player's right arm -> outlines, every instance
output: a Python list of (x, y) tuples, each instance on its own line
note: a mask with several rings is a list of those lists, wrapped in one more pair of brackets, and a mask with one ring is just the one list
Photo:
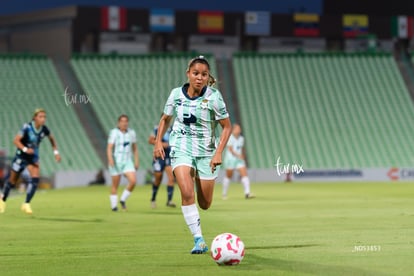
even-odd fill
[(155, 139), (154, 151), (153, 154), (154, 158), (160, 158), (164, 159), (165, 157), (164, 144), (163, 146), (162, 138), (171, 122), (172, 116), (167, 115), (163, 114), (160, 120), (158, 128), (157, 135)]
[[(148, 139), (148, 143), (152, 145), (155, 145), (156, 140), (156, 136), (154, 135), (150, 135)], [(168, 142), (162, 142), (164, 148), (166, 148), (170, 145), (169, 144)]]
[(23, 137), (23, 133), (24, 129), (18, 133), (15, 137), (13, 141), (14, 145), (23, 152), (27, 154), (34, 154), (34, 149), (30, 148), (27, 148), (21, 141)]
[(151, 134), (148, 139), (148, 143), (152, 145), (155, 145), (156, 137), (156, 136)]
[(106, 154), (107, 154), (108, 165), (109, 167), (113, 167), (114, 166), (113, 153), (114, 144), (115, 144), (116, 135), (114, 131), (111, 131), (108, 138)]
[(107, 146), (107, 155), (108, 163), (109, 167), (113, 167), (114, 165), (113, 154), (112, 156), (113, 148), (114, 144), (112, 144), (108, 143)]

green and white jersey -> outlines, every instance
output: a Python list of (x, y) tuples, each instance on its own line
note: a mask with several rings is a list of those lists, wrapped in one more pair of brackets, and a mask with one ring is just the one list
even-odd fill
[(240, 134), (237, 138), (232, 134), (229, 138), (227, 145), (226, 156), (226, 158), (236, 158), (228, 149), (228, 147), (231, 147), (233, 151), (234, 152), (240, 155), (241, 154), (242, 154), (244, 143), (244, 137), (241, 135)]
[(187, 154), (194, 157), (211, 156), (213, 155), (218, 142), (215, 135), (215, 130), (219, 120), (224, 119), (229, 117), (227, 110), (220, 91), (211, 87), (205, 87), (200, 96), (192, 98), (188, 97), (187, 90), (190, 84), (185, 84), (184, 86), (176, 88), (172, 90), (164, 108), (164, 114), (176, 117), (170, 136), (171, 156), (174, 157), (176, 152)]
[(122, 132), (119, 128), (115, 128), (110, 131), (108, 140), (108, 144), (114, 144), (113, 151), (113, 157), (115, 162), (118, 163), (127, 162), (133, 159), (132, 143), (136, 143), (136, 134), (134, 130), (128, 128), (126, 132)]

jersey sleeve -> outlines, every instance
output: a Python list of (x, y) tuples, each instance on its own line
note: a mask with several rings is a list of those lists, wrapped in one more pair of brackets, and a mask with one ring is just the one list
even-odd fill
[(111, 130), (109, 134), (108, 140), (108, 144), (115, 144), (116, 136), (116, 132), (113, 130)]
[(136, 137), (136, 132), (133, 130), (131, 130), (131, 141), (132, 145), (134, 142), (135, 144), (137, 140)]
[(25, 123), (27, 124), (24, 124), (17, 134), (20, 136), (24, 136), (26, 132), (27, 132), (29, 128), (29, 124)]
[(228, 111), (227, 110), (226, 105), (224, 101), (220, 92), (218, 91), (216, 91), (217, 95), (213, 105), (213, 109), (215, 114), (215, 119), (218, 120), (225, 119), (229, 117)]
[(234, 144), (234, 136), (232, 135), (230, 135), (227, 145), (227, 147), (232, 147)]
[(45, 134), (45, 136), (50, 136), (50, 132), (51, 133), (49, 128), (45, 126), (43, 126), (43, 131)]
[(170, 94), (165, 105), (164, 110), (164, 114), (169, 115), (167, 116), (172, 116), (174, 114), (175, 104), (175, 96), (176, 94), (175, 89), (173, 89)]

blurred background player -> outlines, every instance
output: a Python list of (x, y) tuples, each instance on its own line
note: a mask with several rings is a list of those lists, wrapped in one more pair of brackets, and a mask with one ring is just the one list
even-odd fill
[[(210, 73), (210, 65), (202, 55), (189, 61), (186, 73), (189, 82), (171, 91), (164, 108), (164, 113), (161, 117), (154, 148), (154, 158), (165, 158), (165, 153), (162, 138), (167, 130), (173, 117), (175, 118), (170, 138), (171, 152), (170, 156), (172, 168), (181, 192), (182, 212), (186, 223), (193, 237), (194, 244), (190, 254), (202, 254), (208, 252), (208, 247), (203, 238), (199, 212), (195, 200), (196, 193), (199, 207), (206, 210), (211, 206), (218, 169), (222, 162), (222, 154), (231, 133), (231, 124), (225, 104), (220, 91), (211, 87), (216, 82)], [(223, 128), (219, 139), (215, 134), (217, 124)]]
[(59, 162), (61, 158), (58, 151), (55, 139), (48, 128), (45, 124), (46, 120), (46, 110), (39, 108), (34, 111), (33, 117), (31, 122), (24, 124), (22, 128), (13, 140), (15, 146), (17, 147), (16, 154), (13, 160), (9, 177), (4, 186), (2, 198), (0, 201), (0, 213), (5, 213), (6, 201), (9, 195), (11, 188), (16, 185), (18, 179), (21, 173), (26, 167), (29, 172), (30, 176), (29, 182), (27, 186), (25, 203), (21, 207), (22, 211), (28, 214), (32, 214), (32, 211), (30, 203), (37, 189), (39, 182), (40, 172), (40, 168), (39, 145), (43, 138), (48, 137), (53, 149), (56, 161)]
[[(167, 186), (167, 207), (177, 207), (172, 201), (174, 186), (174, 178), (171, 166), (170, 154), (171, 148), (169, 144), (169, 137), (172, 129), (170, 125), (162, 138), (162, 142), (164, 149), (165, 155), (164, 159), (160, 158), (156, 158), (153, 160), (154, 182), (152, 185), (151, 207), (156, 209), (156, 199), (157, 193), (163, 177), (163, 172), (165, 171), (168, 179)], [(158, 125), (154, 127), (153, 135), (152, 133), (148, 139), (148, 143), (155, 146), (156, 137), (158, 130)]]
[(245, 196), (246, 199), (250, 199), (255, 197), (250, 192), (250, 181), (247, 172), (246, 163), (245, 161), (244, 138), (241, 134), (241, 128), (239, 124), (234, 124), (233, 126), (232, 133), (227, 144), (225, 158), (224, 163), (224, 167), (226, 170), (226, 174), (223, 180), (223, 188), (222, 193), (223, 199), (227, 199), (227, 194), (231, 179), (232, 179), (233, 173), (234, 170), (238, 170), (241, 178), (241, 183), (243, 184)]
[(127, 178), (128, 184), (121, 195), (120, 202), (122, 209), (126, 211), (126, 201), (135, 187), (136, 181), (136, 172), (139, 167), (139, 162), (138, 149), (136, 143), (136, 132), (128, 126), (129, 122), (128, 116), (123, 114), (118, 119), (118, 127), (111, 130), (109, 136), (107, 146), (107, 155), (109, 170), (112, 180), (112, 184), (110, 198), (111, 209), (117, 212), (118, 197), (117, 192), (121, 177), (123, 175)]

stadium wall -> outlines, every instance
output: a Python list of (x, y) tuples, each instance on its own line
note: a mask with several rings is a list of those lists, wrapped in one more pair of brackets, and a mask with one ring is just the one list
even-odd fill
[[(291, 172), (290, 176), (291, 182), (390, 182), (410, 182), (414, 181), (414, 168), (406, 168), (391, 167), (387, 168), (346, 169), (304, 169), (302, 173)], [(82, 172), (76, 171), (58, 171), (54, 177), (54, 188), (58, 189), (71, 187), (88, 186), (90, 182), (94, 180), (96, 175), (96, 171), (86, 171)], [(278, 183), (287, 181), (287, 174), (278, 172), (276, 167), (273, 169), (249, 169), (248, 174), (251, 182), (263, 182)], [(137, 172), (137, 185), (144, 185), (146, 172), (144, 169)], [(220, 170), (216, 183), (222, 183), (225, 174), (225, 170)], [(104, 176), (106, 180), (105, 185), (111, 185), (111, 178), (108, 171), (104, 171)], [(239, 182), (239, 176), (237, 172), (233, 175), (232, 181)], [(128, 182), (123, 177), (120, 184), (125, 184)], [(166, 184), (167, 180), (165, 174), (162, 183)]]
[[(101, 6), (69, 6), (14, 15), (0, 16), (0, 52), (32, 52), (67, 58), (74, 52), (99, 52), (99, 42), (101, 33), (103, 32)], [(111, 32), (116, 33), (130, 33), (146, 35), (150, 35), (151, 39), (149, 45), (150, 51), (189, 51), (190, 36), (202, 34), (198, 28), (199, 11), (195, 10), (174, 8), (175, 18), (173, 30), (169, 32), (152, 32), (150, 24), (151, 9), (147, 8), (132, 8), (126, 8), (126, 24), (125, 29)], [(246, 35), (246, 11), (227, 11), (223, 10), (223, 28), (216, 34), (224, 36), (237, 37), (239, 41), (238, 49), (245, 51), (257, 51), (260, 37), (271, 37), (306, 39), (306, 37), (295, 36), (294, 32), (295, 26), (293, 15), (294, 11), (287, 13), (278, 13), (271, 10), (270, 31), (269, 35)], [(341, 50), (344, 46), (342, 14), (320, 13), (317, 28), (319, 33), (317, 37), (326, 41), (324, 50), (328, 49)], [(380, 40), (392, 40), (391, 25), (391, 15), (383, 14), (371, 14), (366, 12), (369, 18), (368, 33), (373, 35)], [(217, 45), (208, 45), (214, 47)]]

